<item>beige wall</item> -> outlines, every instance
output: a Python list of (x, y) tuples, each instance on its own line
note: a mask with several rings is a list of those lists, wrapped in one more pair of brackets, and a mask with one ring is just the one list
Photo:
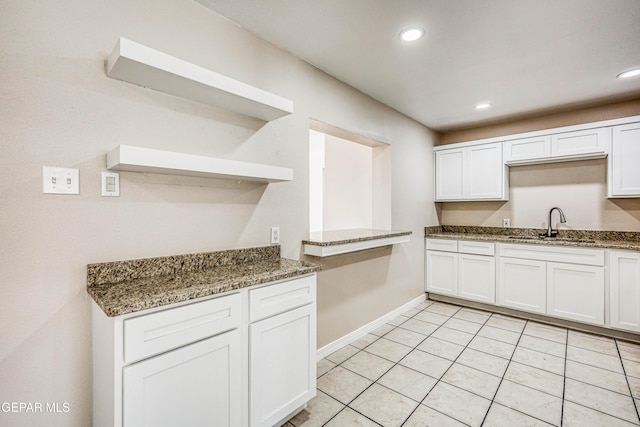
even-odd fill
[[(3, 100), (0, 104), (0, 237), (0, 290), (0, 402), (69, 402), (69, 414), (0, 414), (0, 425), (25, 426), (87, 426), (91, 424), (91, 365), (90, 300), (85, 292), (87, 263), (226, 249), (268, 244), (270, 226), (280, 226), (283, 256), (299, 259), (301, 242), (308, 234), (308, 130), (310, 117), (393, 144), (393, 228), (413, 230), (413, 241), (390, 249), (365, 252), (353, 257), (336, 257), (318, 277), (318, 346), (333, 341), (423, 293), (422, 228), (437, 222), (432, 196), (431, 149), (437, 134), (268, 44), (190, 0), (93, 1), (83, 2), (63, 0), (54, 2), (1, 2), (0, 84)], [(105, 77), (103, 62), (121, 35), (294, 100), (294, 114), (268, 124)], [(295, 181), (264, 186), (225, 180), (121, 173), (121, 198), (100, 197), (100, 172), (105, 169), (105, 153), (120, 143), (292, 167)], [(81, 195), (75, 197), (41, 194), (41, 166), (79, 167)]]
[[(570, 229), (586, 229), (640, 231), (640, 199), (607, 199), (606, 182), (607, 160), (599, 160), (568, 162), (551, 164), (513, 167), (509, 168), (510, 188), (510, 198), (508, 202), (477, 202), (441, 203), (439, 215), (441, 224), (456, 225), (502, 226), (502, 218), (511, 218), (512, 227), (547, 227), (549, 209), (554, 206), (562, 207), (568, 222), (559, 227)], [(548, 116), (511, 122), (499, 125), (442, 134), (442, 142), (451, 143), (486, 138), (636, 115), (640, 115), (640, 100), (636, 100)], [(557, 222), (557, 213), (553, 225)]]

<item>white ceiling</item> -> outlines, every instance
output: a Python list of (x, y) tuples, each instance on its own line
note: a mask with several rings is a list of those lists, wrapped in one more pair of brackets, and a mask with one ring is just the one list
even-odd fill
[[(513, 119), (640, 97), (640, 77), (625, 80), (615, 79), (621, 71), (640, 66), (640, 0), (196, 0), (205, 6), (235, 22), (249, 31), (433, 129), (443, 132)], [(425, 29), (425, 37), (411, 44), (399, 41), (398, 34), (402, 28), (417, 25)], [(473, 107), (480, 102), (492, 102), (491, 109), (479, 111)]]

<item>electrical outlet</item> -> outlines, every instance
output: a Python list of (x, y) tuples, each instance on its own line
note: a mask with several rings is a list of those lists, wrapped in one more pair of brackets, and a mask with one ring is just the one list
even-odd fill
[(508, 228), (510, 227), (510, 218), (503, 218), (503, 227)]
[(120, 190), (119, 181), (119, 173), (106, 172), (102, 172), (101, 177), (101, 189), (102, 187), (101, 195), (107, 197), (119, 197), (119, 188)]
[(43, 193), (54, 194), (79, 194), (79, 170), (72, 168), (66, 168), (43, 166)]
[(280, 228), (278, 227), (271, 227), (271, 244), (279, 244), (280, 242)]

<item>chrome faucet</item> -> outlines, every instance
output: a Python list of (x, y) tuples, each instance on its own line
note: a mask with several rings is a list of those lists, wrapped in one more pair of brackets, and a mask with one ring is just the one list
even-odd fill
[(552, 207), (549, 212), (548, 225), (547, 233), (545, 237), (557, 237), (558, 233), (558, 231), (552, 229), (552, 213), (555, 209), (559, 212), (560, 218), (560, 223), (566, 223), (566, 219), (562, 210), (558, 207)]

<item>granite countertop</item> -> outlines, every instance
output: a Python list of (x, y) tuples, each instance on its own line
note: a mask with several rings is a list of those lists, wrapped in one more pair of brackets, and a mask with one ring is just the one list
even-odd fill
[(464, 226), (444, 226), (437, 226), (425, 227), (425, 237), (465, 240), (490, 241), (505, 243), (519, 243), (545, 245), (619, 249), (640, 251), (640, 232), (587, 230), (560, 230), (557, 238), (542, 239), (538, 238), (539, 233), (544, 233), (547, 229), (486, 227)]
[(87, 291), (108, 317), (112, 317), (234, 290), (256, 285), (312, 273), (320, 270), (320, 266), (303, 261), (280, 258), (280, 245), (154, 258), (91, 264), (87, 266)]
[(301, 241), (303, 244), (319, 246), (328, 246), (339, 245), (358, 242), (413, 234), (411, 231), (377, 230), (379, 229), (347, 229), (345, 230), (336, 230), (310, 233), (309, 239)]

